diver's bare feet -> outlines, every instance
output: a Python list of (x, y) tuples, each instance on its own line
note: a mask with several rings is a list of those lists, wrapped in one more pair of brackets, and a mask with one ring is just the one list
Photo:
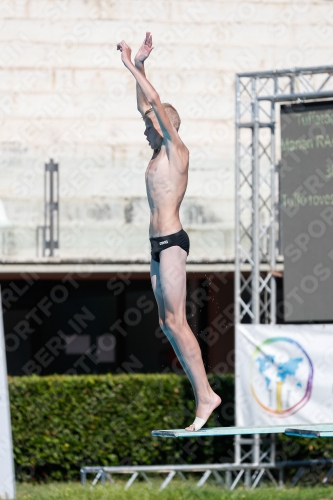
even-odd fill
[(212, 391), (211, 396), (207, 400), (199, 401), (196, 413), (196, 417), (199, 417), (200, 420), (195, 423), (195, 422), (189, 426), (184, 429), (188, 431), (192, 431), (199, 430), (204, 424), (208, 419), (213, 411), (221, 404), (222, 400), (217, 394)]

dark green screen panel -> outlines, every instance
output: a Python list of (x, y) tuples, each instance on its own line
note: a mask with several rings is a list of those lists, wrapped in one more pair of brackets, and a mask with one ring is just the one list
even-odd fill
[(333, 283), (333, 100), (319, 103), (315, 103), (281, 106), (281, 156), (280, 179), (280, 202), (282, 229), (281, 234), (285, 265), (284, 276), (284, 317), (286, 321), (333, 321), (333, 305), (332, 301)]

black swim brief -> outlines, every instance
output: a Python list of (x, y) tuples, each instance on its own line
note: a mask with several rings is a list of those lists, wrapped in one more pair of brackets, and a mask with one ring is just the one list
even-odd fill
[(187, 252), (187, 256), (189, 254), (190, 244), (189, 238), (186, 232), (182, 229), (178, 232), (170, 235), (150, 238), (151, 248), (151, 255), (153, 260), (160, 263), (160, 258), (159, 256), (160, 252), (167, 248), (174, 246), (179, 246)]

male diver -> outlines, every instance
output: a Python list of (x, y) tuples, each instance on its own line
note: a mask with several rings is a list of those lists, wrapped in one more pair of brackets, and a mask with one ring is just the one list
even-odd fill
[(189, 162), (189, 151), (178, 135), (180, 120), (178, 113), (172, 105), (161, 103), (159, 95), (147, 79), (145, 75), (144, 63), (153, 49), (151, 33), (147, 32), (143, 43), (135, 57), (133, 65), (131, 58), (131, 48), (123, 41), (117, 44), (117, 49), (121, 51), (121, 60), (136, 79), (137, 107), (143, 118), (146, 126), (144, 134), (153, 152), (145, 174), (147, 194), (150, 211), (150, 224), (149, 231), (151, 247), (151, 264), (150, 271), (152, 286), (158, 306), (159, 322), (161, 328), (169, 340), (185, 372), (191, 381), (196, 401), (196, 419), (186, 430), (191, 431), (199, 430), (205, 423), (215, 408), (220, 405), (221, 399), (210, 387), (205, 370), (199, 345), (187, 322), (185, 306), (186, 300), (186, 261), (190, 245), (187, 233), (183, 230), (179, 216), (179, 210), (187, 187)]

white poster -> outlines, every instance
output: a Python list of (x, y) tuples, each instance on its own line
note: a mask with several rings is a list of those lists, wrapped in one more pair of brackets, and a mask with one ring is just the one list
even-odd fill
[(319, 325), (258, 325), (238, 324), (236, 328), (236, 420), (237, 426), (253, 426), (318, 423), (333, 423), (333, 324)]
[(7, 377), (6, 357), (3, 326), (1, 302), (0, 300), (0, 498), (13, 499), (15, 498), (15, 483), (13, 454), (10, 416), (9, 401)]

